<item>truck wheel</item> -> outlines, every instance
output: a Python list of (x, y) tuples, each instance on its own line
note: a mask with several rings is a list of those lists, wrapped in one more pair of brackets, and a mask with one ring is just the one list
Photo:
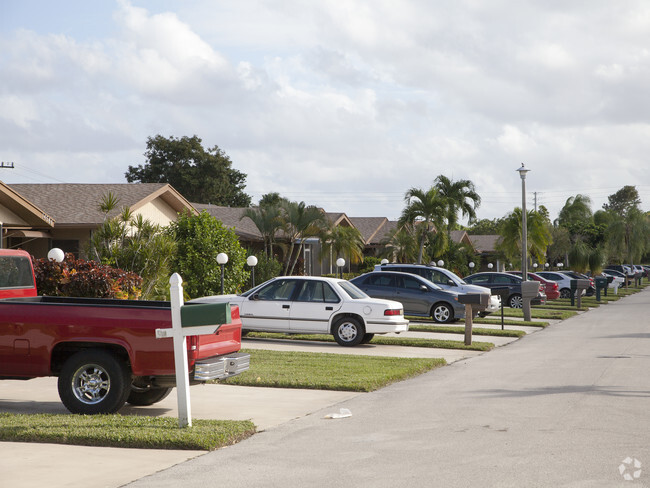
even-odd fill
[(344, 346), (355, 346), (361, 343), (365, 335), (365, 327), (359, 320), (351, 317), (343, 317), (334, 324), (333, 331), (334, 338), (339, 345)]
[(170, 388), (150, 388), (150, 389), (139, 391), (132, 389), (126, 401), (128, 403), (135, 406), (148, 406), (159, 402), (166, 398), (170, 393), (172, 389)]
[(123, 406), (130, 392), (131, 379), (129, 370), (126, 364), (107, 351), (96, 349), (91, 349), (77, 352), (65, 362), (58, 377), (58, 391), (62, 402), (70, 412), (81, 414), (100, 414), (115, 413)]

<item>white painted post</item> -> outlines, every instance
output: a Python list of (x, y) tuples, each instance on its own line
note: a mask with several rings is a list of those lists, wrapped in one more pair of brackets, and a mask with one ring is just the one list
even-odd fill
[(184, 304), (183, 293), (182, 278), (178, 273), (174, 273), (170, 279), (170, 291), (173, 337), (173, 342), (175, 363), (178, 406), (179, 427), (192, 427), (191, 415), (190, 392), (186, 338), (182, 331), (181, 318), (181, 308)]

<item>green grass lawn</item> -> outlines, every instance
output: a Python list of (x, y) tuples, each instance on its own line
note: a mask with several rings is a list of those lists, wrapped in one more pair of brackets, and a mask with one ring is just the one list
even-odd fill
[(19, 414), (0, 413), (0, 441), (31, 442), (129, 448), (192, 450), (212, 450), (234, 444), (253, 435), (256, 431), (255, 425), (249, 421), (192, 420), (192, 427), (178, 428), (178, 418), (111, 415), (101, 415), (87, 416), (83, 415)]
[(346, 391), (369, 392), (391, 384), (447, 364), (443, 358), (404, 358), (365, 356), (341, 354), (329, 354), (305, 352), (289, 352), (265, 350), (243, 350), (251, 355), (250, 369), (234, 377), (218, 382), (234, 385)]
[[(431, 332), (461, 334), (465, 334), (465, 327), (463, 326), (424, 325), (420, 324), (409, 324), (409, 331), (427, 332)], [(511, 329), (507, 330), (473, 327), (472, 329), (473, 335), (480, 335), (502, 337), (520, 337), (527, 334), (526, 332), (521, 330), (513, 330)], [(498, 323), (500, 324), (500, 319)]]
[[(412, 338), (404, 337), (386, 337), (376, 334), (369, 344), (382, 345), (389, 345), (415, 347), (420, 347), (485, 351), (490, 350), (495, 347), (493, 343), (483, 342), (473, 342), (473, 344), (468, 346), (462, 341)], [(291, 334), (260, 332), (248, 332), (246, 338), (295, 340), (306, 341), (335, 342), (334, 338), (330, 335), (310, 334)]]

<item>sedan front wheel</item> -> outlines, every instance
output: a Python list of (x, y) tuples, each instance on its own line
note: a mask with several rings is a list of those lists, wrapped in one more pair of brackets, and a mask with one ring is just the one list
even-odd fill
[(432, 317), (435, 322), (440, 323), (446, 323), (450, 322), (454, 319), (454, 315), (453, 310), (448, 304), (442, 303), (434, 305), (432, 312)]

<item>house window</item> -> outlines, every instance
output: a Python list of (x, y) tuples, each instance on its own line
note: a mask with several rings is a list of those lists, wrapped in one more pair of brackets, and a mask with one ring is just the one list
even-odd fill
[(75, 240), (69, 239), (71, 240), (52, 240), (52, 248), (59, 248), (66, 253), (72, 253), (78, 260), (79, 256), (79, 240)]

